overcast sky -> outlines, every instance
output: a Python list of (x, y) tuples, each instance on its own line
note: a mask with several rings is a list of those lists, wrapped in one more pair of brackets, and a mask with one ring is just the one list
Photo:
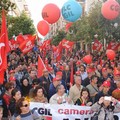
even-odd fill
[(26, 1), (28, 5), (28, 7), (31, 13), (31, 16), (34, 22), (35, 27), (36, 27), (38, 22), (41, 20), (43, 20), (41, 14), (41, 12), (44, 6), (49, 3), (54, 3), (55, 4), (60, 8), (61, 8), (63, 4), (67, 1), (69, 0), (26, 0)]

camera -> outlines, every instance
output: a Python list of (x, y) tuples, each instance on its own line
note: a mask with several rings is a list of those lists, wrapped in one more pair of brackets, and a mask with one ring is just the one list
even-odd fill
[(105, 96), (104, 99), (105, 100), (111, 101), (111, 97)]

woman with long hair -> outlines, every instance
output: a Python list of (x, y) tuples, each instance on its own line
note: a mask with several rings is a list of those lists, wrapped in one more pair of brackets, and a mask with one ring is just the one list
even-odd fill
[(16, 88), (14, 88), (11, 93), (11, 96), (9, 108), (11, 115), (12, 117), (15, 111), (15, 107), (17, 102), (21, 97), (21, 93), (20, 90), (19, 90)]
[(75, 104), (75, 105), (86, 106), (91, 106), (92, 104), (92, 99), (90, 98), (90, 94), (88, 89), (86, 88), (82, 88), (80, 96), (80, 98), (78, 98)]
[(23, 78), (21, 81), (21, 92), (22, 96), (27, 97), (25, 96), (29, 96), (29, 92), (32, 87), (29, 83), (29, 79), (27, 78)]

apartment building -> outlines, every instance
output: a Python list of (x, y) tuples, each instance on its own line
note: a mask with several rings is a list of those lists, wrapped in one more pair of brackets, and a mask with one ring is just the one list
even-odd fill
[(30, 12), (28, 8), (28, 6), (25, 0), (9, 0), (12, 2), (16, 4), (16, 9), (14, 10), (10, 10), (9, 13), (10, 15), (15, 16), (20, 16), (20, 15), (23, 11), (29, 16), (30, 16)]
[(88, 13), (89, 13), (90, 9), (98, 2), (103, 2), (103, 0), (86, 0), (85, 3), (85, 12)]

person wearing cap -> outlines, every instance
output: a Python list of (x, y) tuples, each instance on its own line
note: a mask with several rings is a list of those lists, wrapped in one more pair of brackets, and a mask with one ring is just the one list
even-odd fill
[(9, 76), (14, 76), (15, 72), (15, 70), (10, 70), (9, 72)]
[(48, 68), (49, 72), (49, 77), (52, 82), (53, 78), (55, 78), (55, 73), (53, 68), (51, 67)]
[(74, 103), (75, 105), (75, 101), (76, 102), (79, 97), (80, 99), (80, 94), (83, 87), (81, 84), (82, 79), (81, 76), (74, 76), (74, 78), (75, 84), (71, 87), (69, 91), (69, 95), (72, 100)]
[(110, 90), (111, 86), (110, 81), (104, 81), (101, 87), (103, 89), (97, 93), (99, 94), (96, 94), (95, 98), (95, 102), (96, 102), (103, 96), (109, 96), (107, 95), (111, 96), (111, 94)]
[(20, 89), (20, 85), (19, 80), (18, 82), (14, 76), (10, 76), (12, 77), (9, 77), (9, 82), (12, 82), (14, 85), (14, 87), (20, 90), (22, 89)]
[(108, 77), (108, 72), (106, 68), (102, 68), (102, 75), (98, 80), (98, 86), (100, 87), (103, 83)]
[(79, 76), (81, 74), (80, 71), (76, 71), (75, 74), (77, 76)]
[(95, 71), (90, 68), (87, 69), (87, 74), (88, 74), (87, 78), (86, 78), (82, 81), (82, 85), (85, 87), (90, 84), (90, 82), (92, 75), (95, 75)]
[(57, 85), (61, 84), (61, 81), (59, 77), (55, 77), (54, 79), (53, 77), (53, 80), (49, 87), (49, 100), (51, 97), (52, 96), (56, 93), (56, 89)]
[(80, 67), (81, 61), (79, 60), (76, 62), (75, 71), (79, 71), (80, 69)]
[(67, 84), (63, 78), (62, 79), (63, 73), (60, 71), (59, 70), (56, 74), (56, 77), (60, 79), (62, 86), (63, 84), (65, 88), (65, 92), (67, 92)]

